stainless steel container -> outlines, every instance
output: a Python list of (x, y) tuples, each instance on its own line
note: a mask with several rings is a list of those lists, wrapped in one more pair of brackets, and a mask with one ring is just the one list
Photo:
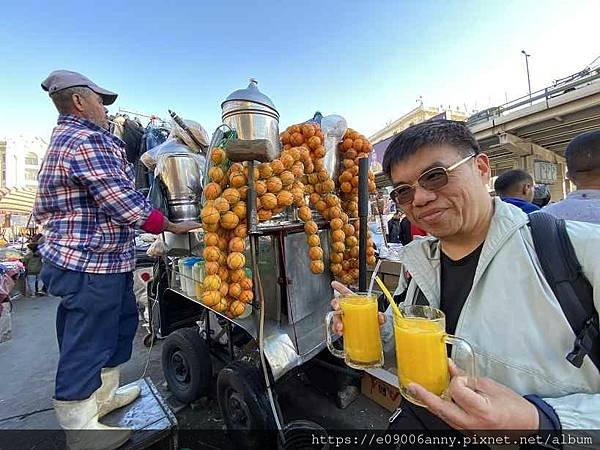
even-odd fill
[(159, 164), (160, 176), (167, 190), (167, 200), (169, 211), (169, 219), (173, 222), (178, 222), (190, 220), (198, 220), (199, 214), (199, 206), (202, 190), (202, 179), (201, 166), (193, 155), (185, 153), (176, 153), (163, 156)]
[(222, 104), (222, 118), (223, 122), (237, 132), (238, 139), (243, 140), (249, 140), (266, 139), (271, 142), (278, 156), (280, 152), (280, 143), (278, 123), (279, 121), (279, 114), (271, 100), (265, 95), (258, 90), (257, 81), (250, 78), (250, 83), (246, 89), (241, 89), (230, 94)]

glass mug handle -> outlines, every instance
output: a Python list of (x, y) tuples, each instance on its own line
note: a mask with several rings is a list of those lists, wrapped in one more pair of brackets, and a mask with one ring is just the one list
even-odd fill
[(477, 389), (476, 383), (477, 371), (476, 373), (475, 354), (473, 348), (469, 342), (465, 339), (457, 336), (451, 335), (445, 335), (444, 339), (446, 343), (451, 345), (460, 347), (467, 355), (468, 362), (464, 369), (466, 373), (467, 378), (469, 387), (473, 389)]
[(343, 315), (343, 313), (340, 309), (336, 311), (331, 311), (327, 313), (325, 318), (326, 336), (326, 341), (328, 349), (333, 356), (343, 359), (346, 357), (345, 352), (334, 347), (333, 342), (331, 330), (331, 325), (334, 315)]

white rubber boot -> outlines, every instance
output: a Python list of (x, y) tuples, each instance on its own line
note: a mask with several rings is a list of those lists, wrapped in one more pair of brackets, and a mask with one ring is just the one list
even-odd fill
[(98, 407), (95, 393), (87, 399), (80, 401), (62, 401), (54, 400), (54, 407), (60, 426), (65, 430), (67, 441), (67, 448), (70, 450), (111, 450), (116, 449), (125, 443), (131, 436), (132, 430), (126, 428), (110, 427), (102, 424), (98, 422)]
[(120, 369), (116, 367), (114, 368), (106, 368), (102, 369), (101, 374), (102, 385), (96, 392), (96, 397), (98, 404), (98, 417), (101, 418), (112, 411), (127, 405), (134, 401), (140, 394), (140, 390), (139, 386), (119, 387)]

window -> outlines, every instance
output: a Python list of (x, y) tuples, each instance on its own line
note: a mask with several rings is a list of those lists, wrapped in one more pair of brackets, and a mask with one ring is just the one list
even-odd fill
[(38, 171), (35, 169), (25, 169), (25, 180), (28, 181), (37, 181), (37, 177)]
[(35, 153), (31, 152), (29, 154), (28, 152), (25, 158), (25, 164), (28, 165), (37, 166), (38, 164), (38, 157)]

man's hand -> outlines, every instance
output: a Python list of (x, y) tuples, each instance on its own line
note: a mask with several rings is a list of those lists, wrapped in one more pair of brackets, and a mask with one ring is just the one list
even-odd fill
[[(332, 323), (332, 330), (341, 336), (343, 333), (343, 324), (341, 319), (339, 315), (334, 315)], [(331, 285), (333, 289), (342, 295), (352, 294), (351, 290), (341, 283), (336, 281), (332, 281)], [(340, 309), (338, 298), (333, 298), (331, 302), (332, 309), (336, 311)], [(385, 314), (379, 313), (379, 318), (380, 326), (384, 324), (386, 320)]]
[(451, 380), (449, 387), (449, 393), (452, 401), (445, 400), (431, 393), (421, 386), (415, 383), (411, 383), (408, 388), (415, 397), (426, 406), (429, 411), (457, 430), (530, 430), (535, 432), (539, 431), (539, 417), (537, 409), (534, 405), (510, 389), (488, 378), (475, 378), (476, 390), (468, 386), (473, 386), (473, 379), (466, 376), (453, 362), (449, 361)]
[(200, 228), (201, 224), (197, 222), (193, 221), (186, 221), (177, 223), (169, 222), (165, 230), (171, 232), (175, 234), (184, 234), (192, 230)]

